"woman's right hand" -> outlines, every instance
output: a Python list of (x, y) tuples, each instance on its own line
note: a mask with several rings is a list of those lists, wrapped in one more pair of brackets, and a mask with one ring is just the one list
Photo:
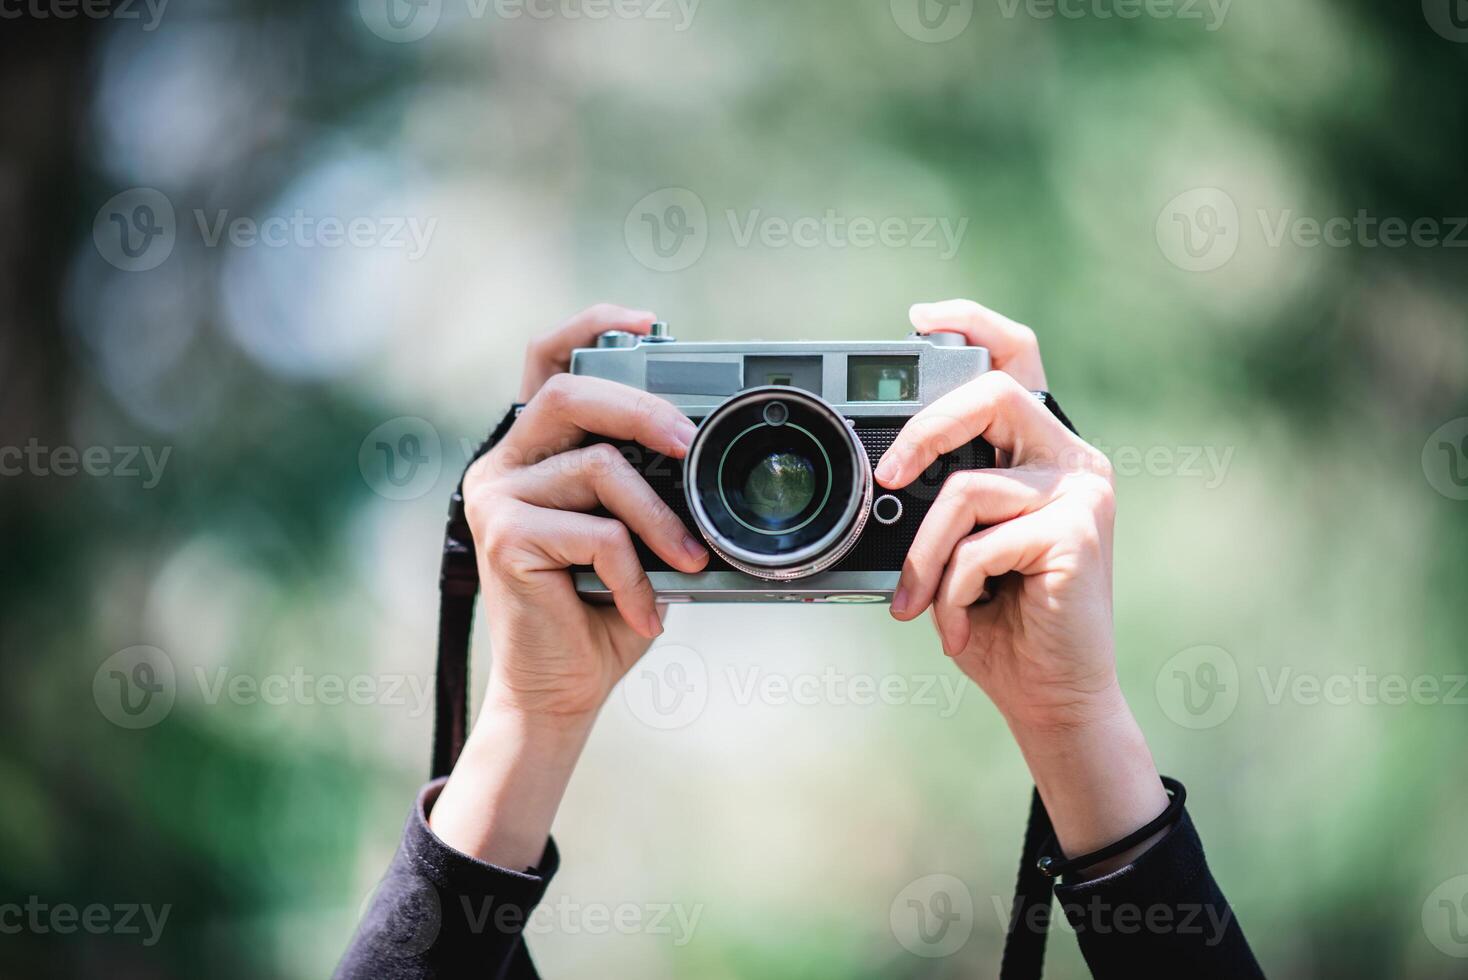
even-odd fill
[[(682, 460), (696, 431), (692, 422), (669, 402), (645, 392), (602, 379), (550, 372), (531, 392), (526, 407), (500, 444), (470, 467), (463, 484), (466, 514), (473, 534), (494, 648), (488, 701), (501, 709), (572, 723), (593, 717), (615, 685), (662, 631), (661, 611), (632, 544), (634, 534), (673, 568), (689, 574), (704, 569), (709, 553), (618, 449), (606, 444), (581, 445), (590, 435), (635, 441), (648, 451)], [(587, 311), (533, 346), (526, 365), (527, 387), (539, 378), (542, 364), (565, 365), (573, 348), (593, 344), (596, 334), (612, 328), (646, 333), (652, 316), (604, 305)], [(616, 608), (587, 605), (576, 593), (568, 567), (589, 564), (611, 591)], [(592, 515), (601, 508), (611, 516)]]
[[(528, 868), (540, 860), (553, 818), (596, 715), (613, 688), (662, 631), (662, 612), (632, 544), (634, 534), (672, 567), (687, 574), (703, 570), (710, 555), (621, 453), (605, 444), (581, 445), (591, 435), (634, 441), (649, 451), (682, 460), (696, 430), (685, 414), (656, 396), (605, 380), (566, 374), (572, 350), (592, 345), (603, 330), (648, 333), (653, 315), (605, 305), (587, 310), (529, 348), (521, 396), (528, 404), (497, 447), (470, 466), (463, 487), (466, 514), (473, 536), (494, 655), (485, 702), (461, 756), (429, 816), (433, 831), (451, 847), (509, 869)], [(589, 564), (610, 590), (616, 606), (589, 606), (576, 592), (569, 568)]]

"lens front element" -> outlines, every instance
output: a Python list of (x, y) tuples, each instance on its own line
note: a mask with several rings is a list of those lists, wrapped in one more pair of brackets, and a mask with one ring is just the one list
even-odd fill
[(736, 568), (766, 579), (792, 579), (811, 575), (830, 567), (851, 549), (864, 527), (872, 492), (872, 473), (864, 448), (844, 419), (816, 395), (786, 387), (756, 388), (733, 397), (703, 421), (686, 462), (686, 488), (695, 523), (713, 550)]
[(816, 468), (807, 457), (793, 452), (772, 452), (756, 463), (744, 483), (742, 491), (742, 509), (758, 523), (753, 529), (771, 532), (783, 530), (809, 508), (815, 497)]

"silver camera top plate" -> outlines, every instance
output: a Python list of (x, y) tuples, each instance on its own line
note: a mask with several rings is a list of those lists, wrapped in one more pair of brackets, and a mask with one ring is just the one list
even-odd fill
[(748, 388), (780, 383), (813, 392), (847, 417), (912, 415), (931, 402), (990, 370), (988, 350), (967, 345), (962, 335), (950, 333), (918, 335), (892, 341), (824, 342), (788, 341), (719, 342), (680, 342), (668, 337), (665, 325), (659, 324), (649, 338), (624, 333), (605, 336), (597, 348), (578, 349), (572, 354), (571, 373), (613, 380), (660, 396), (694, 417), (706, 415), (730, 397)]

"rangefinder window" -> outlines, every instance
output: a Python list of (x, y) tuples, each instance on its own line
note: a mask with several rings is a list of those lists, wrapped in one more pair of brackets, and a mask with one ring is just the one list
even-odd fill
[(848, 360), (847, 400), (851, 402), (909, 402), (918, 400), (918, 358), (914, 356), (900, 356), (852, 355)]
[(753, 355), (745, 357), (744, 370), (744, 385), (745, 389), (773, 385), (799, 388), (817, 395), (822, 395), (822, 382), (823, 360), (820, 356), (782, 356)]

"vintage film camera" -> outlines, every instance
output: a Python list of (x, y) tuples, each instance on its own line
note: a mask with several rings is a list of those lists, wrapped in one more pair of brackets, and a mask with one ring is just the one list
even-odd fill
[[(989, 352), (956, 333), (913, 334), (903, 340), (841, 343), (802, 342), (680, 343), (658, 322), (647, 337), (613, 330), (600, 336), (596, 346), (573, 352), (570, 372), (624, 383), (664, 398), (687, 414), (699, 427), (686, 461), (670, 459), (631, 442), (612, 441), (684, 523), (700, 533), (713, 553), (705, 572), (689, 575), (672, 569), (638, 541), (638, 553), (661, 602), (774, 601), (856, 603), (890, 601), (910, 542), (944, 482), (954, 471), (995, 466), (994, 449), (979, 439), (941, 457), (921, 477), (899, 492), (885, 492), (873, 479), (873, 468), (911, 415), (990, 369)], [(591, 601), (610, 602), (610, 592), (589, 568), (573, 570), (577, 591)]]

